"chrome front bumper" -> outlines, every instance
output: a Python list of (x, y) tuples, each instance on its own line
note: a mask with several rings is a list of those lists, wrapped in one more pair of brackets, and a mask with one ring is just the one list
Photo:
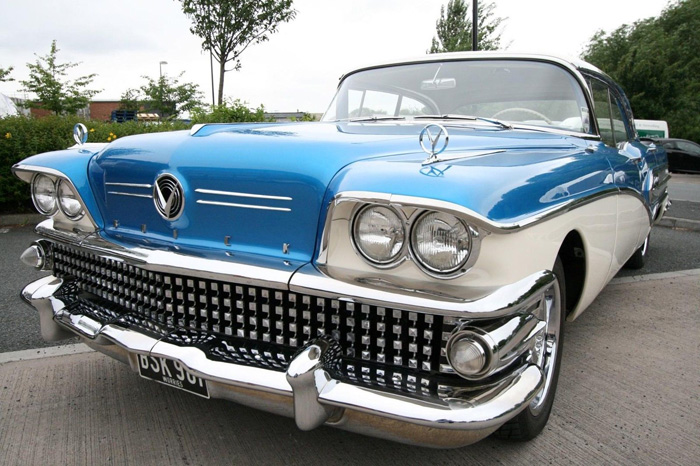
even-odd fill
[[(138, 355), (169, 358), (178, 361), (206, 381), (211, 396), (234, 401), (260, 409), (294, 418), (301, 429), (308, 430), (324, 424), (355, 432), (416, 445), (444, 448), (457, 447), (473, 443), (487, 436), (528, 406), (545, 381), (542, 372), (535, 364), (527, 363), (482, 390), (458, 392), (447, 398), (434, 400), (407, 396), (399, 393), (351, 384), (333, 377), (333, 342), (322, 338), (313, 340), (298, 352), (284, 372), (214, 360), (197, 347), (176, 345), (136, 330), (111, 323), (104, 325), (88, 316), (69, 312), (57, 292), (64, 283), (61, 279), (49, 276), (28, 285), (22, 292), (23, 299), (39, 311), (42, 335), (46, 340), (56, 340), (78, 335), (91, 347), (130, 365), (134, 371), (138, 371)], [(485, 311), (498, 303), (495, 310), (515, 307), (531, 301), (551, 285), (551, 273), (530, 277), (529, 285), (522, 281), (469, 304), (469, 309)]]

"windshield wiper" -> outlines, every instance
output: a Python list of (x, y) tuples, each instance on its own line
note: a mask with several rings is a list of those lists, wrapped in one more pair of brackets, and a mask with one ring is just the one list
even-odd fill
[(477, 121), (481, 121), (493, 124), (498, 126), (504, 129), (513, 129), (513, 127), (504, 122), (499, 120), (481, 117), (467, 115), (451, 114), (443, 114), (441, 115), (423, 115), (415, 116), (414, 119), (431, 119), (454, 120), (462, 120)]
[(366, 117), (352, 118), (348, 120), (351, 122), (361, 122), (380, 121), (401, 120), (405, 120), (405, 117), (399, 116), (372, 116), (370, 117)]

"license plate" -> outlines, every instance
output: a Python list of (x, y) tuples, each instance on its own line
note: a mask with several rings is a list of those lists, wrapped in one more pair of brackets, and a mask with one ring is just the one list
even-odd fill
[(209, 399), (208, 389), (205, 381), (201, 378), (190, 373), (180, 362), (161, 357), (138, 355), (139, 372), (142, 377), (162, 383)]

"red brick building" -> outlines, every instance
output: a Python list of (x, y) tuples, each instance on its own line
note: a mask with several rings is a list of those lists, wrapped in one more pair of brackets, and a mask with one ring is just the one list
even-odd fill
[[(102, 121), (109, 121), (111, 117), (111, 111), (119, 109), (121, 102), (117, 100), (97, 100), (95, 101), (91, 101), (89, 107), (78, 112), (78, 115), (82, 117)], [(52, 112), (42, 109), (31, 108), (31, 115), (38, 118), (44, 117), (52, 114)]]

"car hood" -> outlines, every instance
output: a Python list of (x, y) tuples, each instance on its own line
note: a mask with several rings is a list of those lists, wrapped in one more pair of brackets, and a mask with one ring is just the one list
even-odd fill
[[(105, 226), (104, 234), (122, 241), (190, 247), (213, 248), (307, 261), (313, 256), (319, 224), (325, 211), (334, 177), (341, 171), (346, 179), (373, 180), (371, 190), (380, 191), (396, 188), (382, 185), (381, 175), (372, 169), (372, 159), (400, 161), (402, 169), (420, 174), (427, 155), (421, 149), (418, 136), (426, 124), (373, 123), (324, 123), (207, 125), (195, 132), (160, 133), (122, 138), (109, 145), (92, 159), (89, 166), (90, 183)], [(457, 157), (450, 163), (458, 165), (466, 160), (480, 159), (479, 164), (488, 164), (489, 153), (503, 156), (504, 151), (526, 151), (539, 154), (544, 159), (582, 149), (574, 138), (546, 133), (504, 130), (496, 127), (449, 127), (449, 147), (441, 156)], [(158, 212), (156, 204), (165, 197), (155, 189), (156, 181), (165, 174), (173, 178), (182, 186), (184, 208), (177, 218), (167, 219)], [(355, 164), (362, 169), (347, 176)], [(380, 171), (392, 165), (375, 165)]]

